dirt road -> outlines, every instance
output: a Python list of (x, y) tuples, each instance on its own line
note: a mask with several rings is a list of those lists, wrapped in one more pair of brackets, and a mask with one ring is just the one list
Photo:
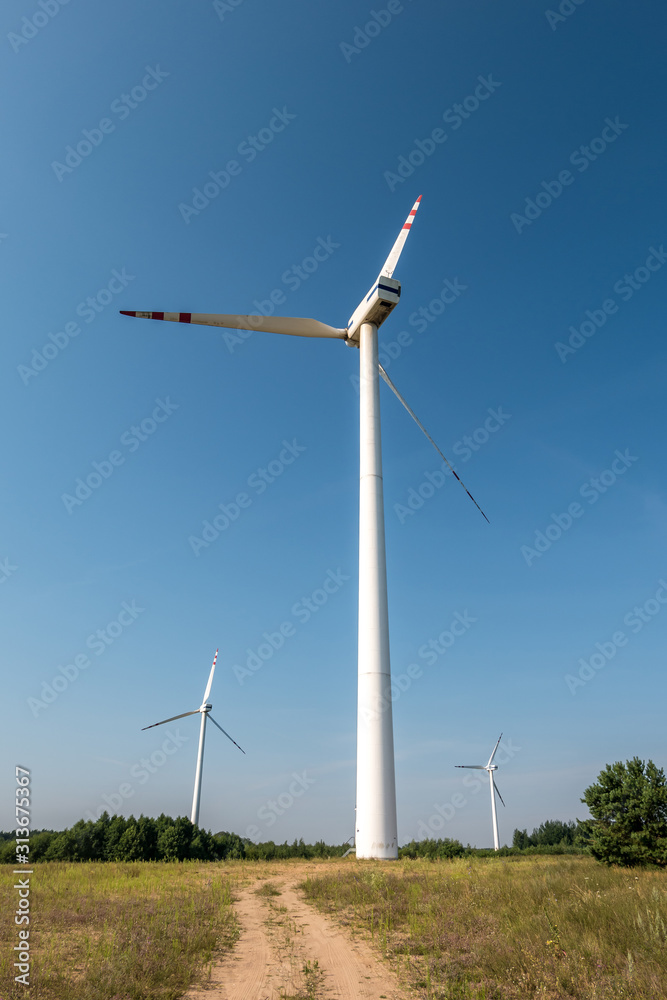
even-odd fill
[[(303, 869), (298, 873), (277, 871), (275, 877), (239, 890), (235, 910), (241, 925), (241, 935), (235, 947), (213, 970), (210, 983), (202, 990), (188, 992), (188, 1000), (276, 1000), (280, 997), (319, 998), (327, 1000), (412, 1000), (415, 995), (399, 984), (389, 966), (378, 957), (364, 941), (349, 935), (304, 901), (296, 886), (308, 874)], [(273, 887), (279, 894), (269, 895)]]

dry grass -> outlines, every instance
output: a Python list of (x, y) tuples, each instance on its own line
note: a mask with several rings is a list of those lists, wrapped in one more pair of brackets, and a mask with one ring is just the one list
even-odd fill
[(278, 896), (281, 894), (279, 889), (271, 882), (265, 882), (258, 888), (254, 890), (257, 895), (268, 897), (273, 897)]
[(31, 878), (31, 908), (30, 941), (33, 958), (29, 987), (14, 983), (13, 946), (19, 942), (13, 919), (17, 894), (12, 887), (15, 881), (9, 866), (2, 866), (2, 911), (7, 917), (0, 922), (0, 998), (7, 1000), (176, 1000), (192, 984), (203, 978), (217, 950), (231, 946), (236, 936), (236, 925), (231, 906), (230, 877), (223, 865), (194, 863), (176, 864), (135, 863), (78, 864), (56, 863), (37, 865)]
[[(387, 863), (355, 860), (162, 864), (38, 864), (31, 880), (31, 943), (34, 953), (30, 988), (13, 984), (13, 945), (18, 943), (13, 918), (16, 902), (11, 869), (4, 865), (0, 899), (5, 919), (0, 922), (0, 999), (14, 1000), (178, 1000), (192, 984), (204, 980), (217, 953), (233, 944), (237, 932), (230, 899), (235, 885), (248, 884), (265, 898), (277, 934), (292, 935), (280, 905), (281, 877), (312, 873), (305, 885), (307, 897), (355, 931), (368, 934), (401, 974), (428, 1000), (660, 1000), (667, 995), (667, 872), (608, 869), (590, 859), (564, 856), (496, 859), (459, 859), (448, 862), (406, 861)], [(318, 996), (322, 970), (306, 966), (299, 968), (297, 1000)]]
[(588, 858), (537, 857), (441, 862), (408, 861), (390, 864), (362, 862), (305, 882), (306, 897), (353, 928), (362, 928), (424, 997), (453, 1000), (658, 1000), (667, 996), (667, 872), (608, 869)]

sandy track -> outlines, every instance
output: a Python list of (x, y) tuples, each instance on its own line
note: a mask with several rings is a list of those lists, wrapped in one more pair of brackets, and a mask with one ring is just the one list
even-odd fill
[(321, 973), (316, 996), (332, 1000), (407, 1000), (415, 996), (400, 984), (392, 972), (363, 940), (352, 937), (304, 901), (294, 885), (304, 877), (276, 872), (276, 878), (271, 880), (281, 894), (269, 898), (257, 895), (255, 886), (240, 891), (235, 910), (241, 925), (241, 935), (235, 947), (213, 970), (210, 983), (204, 989), (187, 993), (188, 1000), (278, 1000), (281, 994), (289, 996), (297, 993), (304, 985), (303, 967), (307, 961), (312, 968), (316, 961)]

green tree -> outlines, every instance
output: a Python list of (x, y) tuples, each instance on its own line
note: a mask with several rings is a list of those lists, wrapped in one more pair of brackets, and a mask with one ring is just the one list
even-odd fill
[(158, 856), (161, 860), (170, 861), (182, 861), (190, 857), (190, 848), (195, 828), (189, 819), (185, 817), (179, 817), (175, 820), (161, 816), (158, 820), (158, 827), (161, 827), (157, 840)]
[(538, 827), (534, 829), (530, 839), (532, 843), (537, 846), (548, 845), (570, 845), (574, 843), (574, 839), (577, 828), (577, 824), (573, 821), (547, 820)]
[(115, 856), (117, 860), (131, 862), (129, 861), (149, 860), (144, 857), (144, 852), (137, 822), (131, 817), (115, 849)]
[(224, 859), (240, 859), (245, 857), (245, 845), (243, 840), (236, 834), (222, 831), (214, 835), (214, 839), (216, 846), (216, 852)]
[(627, 866), (642, 864), (667, 865), (667, 784), (663, 768), (659, 768), (650, 760), (646, 763), (636, 757), (625, 763), (618, 762), (606, 766), (599, 776), (597, 782), (586, 789), (582, 800), (588, 807), (593, 818), (586, 826), (590, 837), (589, 844), (594, 857), (606, 863)]
[(127, 822), (125, 818), (119, 815), (113, 815), (103, 827), (104, 831), (104, 860), (123, 860), (119, 855), (119, 844), (127, 826)]
[(190, 845), (190, 849), (189, 858), (196, 860), (209, 861), (218, 860), (220, 853), (218, 850), (218, 846), (212, 835), (207, 831), (195, 826), (193, 836)]
[(137, 824), (137, 834), (140, 847), (142, 860), (149, 861), (153, 861), (157, 859), (157, 841), (158, 835), (156, 822), (152, 818), (141, 815)]
[(0, 864), (10, 864), (14, 865), (16, 860), (16, 841), (3, 840), (0, 846)]
[(44, 860), (65, 861), (78, 861), (77, 844), (75, 834), (70, 830), (66, 830), (61, 833), (56, 835), (51, 841), (44, 855)]

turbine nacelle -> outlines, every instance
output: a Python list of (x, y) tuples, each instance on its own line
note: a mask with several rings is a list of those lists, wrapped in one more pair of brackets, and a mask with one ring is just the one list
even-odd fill
[(373, 323), (377, 328), (383, 323), (400, 300), (401, 286), (398, 280), (380, 275), (365, 297), (359, 304), (349, 320), (346, 332), (346, 343), (350, 346), (359, 347), (360, 330), (363, 323)]
[(207, 713), (211, 711), (212, 709), (212, 703), (208, 702), (201, 705), (198, 711), (201, 713)]

